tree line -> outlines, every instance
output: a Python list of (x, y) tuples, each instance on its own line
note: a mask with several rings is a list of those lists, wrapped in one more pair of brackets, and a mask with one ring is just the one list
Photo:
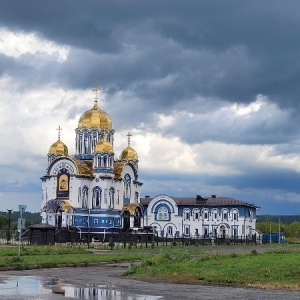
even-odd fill
[[(26, 212), (22, 214), (22, 217), (25, 218), (26, 222), (26, 227), (32, 225), (41, 223), (40, 222), (40, 213), (36, 213)], [(0, 230), (7, 230), (9, 226), (9, 216), (8, 212), (0, 212)], [(17, 230), (18, 218), (20, 218), (20, 214), (19, 211), (15, 211), (17, 212), (11, 212), (10, 217), (10, 226), (11, 230)]]
[(288, 238), (295, 238), (300, 239), (300, 222), (296, 221), (293, 222), (289, 224), (280, 222), (275, 222), (265, 221), (263, 222), (257, 222), (256, 224), (256, 228), (264, 233), (273, 233), (284, 232), (285, 236)]
[(257, 218), (257, 222), (261, 223), (262, 222), (268, 221), (269, 222), (275, 222), (287, 224), (290, 224), (294, 222), (300, 222), (300, 215), (258, 215)]
[(300, 215), (260, 215), (262, 216), (257, 216), (257, 219), (256, 228), (264, 233), (275, 233), (282, 232), (285, 234), (286, 238), (291, 238), (296, 240), (300, 240)]

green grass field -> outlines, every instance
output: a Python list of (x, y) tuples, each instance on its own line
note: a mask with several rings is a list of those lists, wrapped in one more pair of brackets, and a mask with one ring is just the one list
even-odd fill
[(187, 251), (161, 251), (159, 255), (144, 260), (141, 264), (132, 266), (127, 270), (126, 275), (130, 275), (141, 278), (157, 278), (173, 282), (197, 284), (207, 284), (228, 285), (280, 289), (300, 290), (300, 247), (280, 247), (280, 249), (258, 254), (255, 249), (246, 254), (238, 254), (218, 255), (203, 254), (198, 256), (192, 255)]
[(134, 252), (120, 253), (117, 251), (111, 253), (95, 254), (85, 248), (80, 247), (62, 246), (45, 246), (27, 245), (29, 246), (22, 247), (21, 256), (17, 256), (17, 248), (13, 247), (0, 249), (0, 267), (12, 267), (19, 270), (34, 268), (51, 268), (63, 266), (73, 266), (94, 264), (106, 262), (112, 262), (129, 261), (140, 260), (144, 258), (144, 255), (140, 255)]

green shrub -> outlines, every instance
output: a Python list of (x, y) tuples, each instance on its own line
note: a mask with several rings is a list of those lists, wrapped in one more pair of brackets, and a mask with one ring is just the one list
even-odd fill
[(252, 249), (250, 253), (252, 254), (250, 255), (257, 255), (258, 254), (257, 250), (253, 249)]

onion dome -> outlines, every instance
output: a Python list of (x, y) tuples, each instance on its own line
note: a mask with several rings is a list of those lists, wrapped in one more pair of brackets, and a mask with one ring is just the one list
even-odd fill
[(138, 156), (136, 151), (130, 146), (129, 146), (122, 151), (120, 159), (123, 160), (128, 160), (126, 161), (133, 160), (138, 160)]
[(51, 155), (51, 154), (58, 155), (63, 155), (67, 156), (68, 154), (68, 150), (67, 146), (60, 140), (61, 131), (62, 129), (59, 125), (58, 132), (58, 140), (53, 144), (52, 145), (49, 149), (49, 150), (48, 154)]
[(78, 128), (93, 128), (106, 129), (111, 130), (112, 128), (112, 121), (109, 115), (104, 111), (99, 108), (97, 100), (96, 100), (94, 104), (93, 108), (87, 111), (80, 117), (78, 125)]
[(108, 141), (104, 139), (104, 135), (103, 138), (96, 144), (95, 148), (95, 152), (101, 152), (101, 153), (105, 152), (109, 153), (113, 153), (113, 148), (112, 144)]
[(60, 138), (50, 147), (48, 155), (49, 154), (59, 155), (63, 155), (67, 156), (68, 154), (68, 149), (66, 145), (60, 140)]
[(128, 160), (126, 161), (134, 160), (138, 160), (138, 156), (136, 151), (130, 146), (130, 137), (132, 136), (129, 132), (127, 136), (128, 138), (128, 145), (122, 152), (120, 158), (122, 160)]

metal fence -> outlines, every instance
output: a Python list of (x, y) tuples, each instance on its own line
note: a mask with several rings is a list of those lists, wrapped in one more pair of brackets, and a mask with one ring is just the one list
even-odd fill
[[(9, 232), (6, 230), (0, 230), (0, 245), (15, 245), (19, 244), (19, 232), (16, 230), (12, 230)], [(24, 244), (29, 244), (29, 240), (28, 237), (22, 237), (21, 239), (21, 243)]]
[[(252, 236), (236, 236), (232, 238), (204, 237), (200, 236), (184, 237), (159, 237), (158, 235), (154, 235), (150, 232), (139, 233), (133, 232), (111, 233), (106, 233), (106, 235), (95, 235), (91, 236), (87, 235), (79, 235), (79, 233), (72, 231), (62, 231), (56, 230), (55, 235), (54, 244), (63, 245), (70, 244), (75, 244), (86, 245), (88, 248), (90, 245), (115, 244), (123, 245), (123, 247), (137, 246), (154, 247), (162, 246), (179, 245), (220, 245), (261, 244), (263, 241), (261, 236), (254, 235)], [(0, 245), (15, 245), (19, 244), (19, 231), (9, 231), (0, 230)], [(32, 235), (30, 234), (30, 230), (25, 230), (22, 235), (21, 242), (23, 245), (32, 244), (37, 244), (36, 240), (32, 240)]]

